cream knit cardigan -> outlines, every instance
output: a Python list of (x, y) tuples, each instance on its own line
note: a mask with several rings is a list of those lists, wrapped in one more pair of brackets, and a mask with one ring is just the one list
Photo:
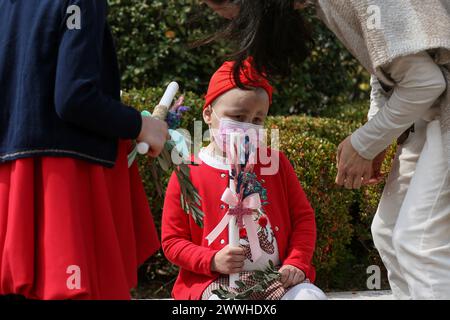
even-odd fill
[[(382, 68), (397, 58), (425, 51), (430, 52), (436, 62), (442, 69), (448, 83), (450, 83), (450, 0), (314, 0), (319, 16), (368, 71), (386, 85), (395, 86), (395, 82), (384, 73)], [(442, 130), (447, 150), (447, 155), (450, 168), (450, 90), (447, 91), (438, 102), (442, 110), (441, 117)]]

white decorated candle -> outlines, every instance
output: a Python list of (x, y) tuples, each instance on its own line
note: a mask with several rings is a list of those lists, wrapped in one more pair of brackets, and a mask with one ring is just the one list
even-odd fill
[(177, 82), (171, 82), (168, 86), (159, 104), (160, 105), (164, 106), (169, 107), (171, 106), (174, 99), (179, 89), (179, 86)]
[[(230, 158), (232, 164), (230, 168), (230, 178), (231, 176), (231, 171), (237, 158), (239, 162), (240, 157), (239, 153), (242, 149), (240, 148), (241, 138), (240, 133), (230, 133), (230, 150), (228, 150), (228, 154), (230, 155), (231, 159)], [(229, 243), (230, 247), (239, 247), (240, 243), (239, 229), (237, 224), (237, 220), (235, 216), (233, 216), (230, 221), (228, 226), (229, 234)], [(239, 280), (239, 274), (230, 274), (229, 279), (230, 287), (237, 288), (235, 282)], [(230, 179), (230, 189), (236, 194), (236, 186), (233, 180)]]
[[(157, 118), (162, 118), (159, 120), (164, 120), (166, 116), (168, 110), (171, 106), (174, 99), (179, 89), (179, 85), (175, 82), (171, 82), (168, 86), (158, 106), (155, 108), (154, 115)], [(150, 147), (146, 142), (140, 142), (137, 146), (137, 152), (142, 155), (148, 154)]]

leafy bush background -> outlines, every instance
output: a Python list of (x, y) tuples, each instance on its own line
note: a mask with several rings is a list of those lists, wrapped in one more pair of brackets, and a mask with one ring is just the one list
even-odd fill
[[(149, 87), (159, 87), (173, 80), (179, 81), (185, 91), (191, 91), (199, 95), (205, 94), (211, 75), (227, 58), (230, 48), (229, 44), (223, 42), (199, 48), (190, 49), (188, 45), (218, 30), (224, 21), (215, 15), (197, 0), (110, 0), (110, 23), (117, 42), (117, 48), (123, 76), (123, 86), (127, 89), (141, 89)], [(342, 46), (331, 33), (315, 16), (313, 9), (305, 13), (314, 30), (315, 46), (311, 58), (303, 64), (294, 68), (291, 78), (278, 80), (276, 84), (275, 107), (271, 109), (272, 114), (294, 114), (305, 113), (318, 116), (324, 110), (340, 103), (366, 98), (369, 90), (368, 77), (360, 65)]]

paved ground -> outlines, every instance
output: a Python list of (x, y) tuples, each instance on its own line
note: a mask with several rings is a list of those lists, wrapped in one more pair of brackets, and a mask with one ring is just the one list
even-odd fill
[(331, 300), (393, 300), (393, 297), (391, 291), (366, 291), (362, 292), (343, 292), (327, 293), (328, 298)]
[[(339, 292), (327, 293), (329, 300), (393, 300), (391, 291), (358, 291), (360, 292), (354, 291), (356, 292)], [(159, 299), (162, 300), (172, 300), (170, 299)]]

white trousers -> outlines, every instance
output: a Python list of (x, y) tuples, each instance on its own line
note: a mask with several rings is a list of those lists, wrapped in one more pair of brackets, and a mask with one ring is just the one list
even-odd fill
[(325, 294), (322, 290), (313, 284), (305, 282), (297, 285), (288, 290), (281, 300), (327, 300), (327, 296)]
[(399, 148), (376, 215), (372, 225), (372, 231), (374, 242), (387, 269), (389, 281), (395, 298), (400, 299), (450, 299), (450, 182), (447, 152), (444, 147), (439, 120), (428, 122), (421, 120), (416, 125), (415, 133), (412, 133), (404, 145)]
[[(325, 293), (315, 285), (310, 283), (305, 282), (295, 286), (288, 290), (281, 300), (327, 300)], [(217, 295), (213, 295), (207, 300), (221, 300)]]

